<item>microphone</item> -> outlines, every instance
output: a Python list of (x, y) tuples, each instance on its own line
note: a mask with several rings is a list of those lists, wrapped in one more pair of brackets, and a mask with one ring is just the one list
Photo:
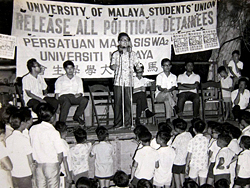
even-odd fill
[(123, 54), (123, 51), (121, 46), (119, 44), (118, 46), (118, 50), (120, 55)]

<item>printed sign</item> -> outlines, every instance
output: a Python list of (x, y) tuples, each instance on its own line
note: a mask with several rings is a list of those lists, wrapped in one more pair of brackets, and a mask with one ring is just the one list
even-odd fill
[(16, 37), (14, 36), (12, 36), (0, 34), (0, 58), (13, 59), (14, 59), (15, 50), (16, 42)]

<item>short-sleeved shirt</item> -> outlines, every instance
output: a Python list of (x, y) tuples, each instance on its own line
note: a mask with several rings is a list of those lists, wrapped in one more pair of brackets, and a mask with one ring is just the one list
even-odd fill
[[(61, 138), (63, 149), (63, 156), (68, 158), (67, 159), (67, 160), (69, 171), (72, 171), (72, 160), (69, 146), (66, 140), (62, 139)], [(66, 174), (65, 168), (63, 164), (61, 164), (61, 172), (63, 172), (63, 174)]]
[[(226, 78), (224, 78), (222, 77), (220, 81), (221, 83), (221, 87), (223, 88), (225, 88), (230, 89), (228, 88), (233, 87), (233, 81), (231, 77), (230, 76), (229, 74)], [(222, 89), (222, 94), (223, 98), (230, 97), (231, 99), (231, 91), (229, 91)]]
[(92, 145), (89, 141), (89, 143), (77, 144), (71, 148), (70, 149), (71, 156), (72, 160), (72, 164), (73, 174), (76, 175), (89, 170), (89, 166), (88, 162), (89, 154), (91, 150)]
[(31, 98), (27, 95), (26, 90), (31, 91), (31, 93), (41, 98), (44, 98), (43, 91), (44, 90), (47, 88), (47, 85), (43, 77), (44, 76), (39, 75), (38, 74), (36, 79), (33, 75), (31, 75), (30, 73), (23, 77), (22, 81), (23, 93), (23, 97), (26, 104)]
[(250, 178), (250, 150), (244, 150), (243, 153), (242, 151), (238, 157), (238, 159), (237, 163), (240, 167), (239, 170), (238, 177), (243, 178)]
[[(216, 157), (216, 160), (215, 165), (213, 170), (214, 174), (214, 175), (225, 174), (229, 174), (230, 172), (230, 168), (227, 168), (227, 167), (230, 163), (231, 162), (233, 157), (234, 157), (234, 153), (230, 148), (226, 147), (225, 147), (220, 150), (219, 151)], [(223, 169), (218, 169), (217, 167), (219, 163), (219, 159), (222, 158), (224, 159), (224, 162), (222, 166), (225, 168)]]
[(159, 155), (157, 151), (153, 148), (149, 146), (145, 146), (142, 148), (137, 150), (134, 159), (138, 164), (138, 165), (135, 172), (135, 176), (137, 179), (141, 179), (143, 178), (149, 180), (150, 180), (153, 178), (155, 170), (155, 165), (158, 160), (159, 162)]
[(159, 168), (156, 168), (154, 176), (154, 182), (158, 183), (156, 184), (159, 185), (164, 185), (165, 183), (169, 183), (169, 185), (170, 185), (172, 178), (172, 167), (174, 162), (175, 156), (175, 150), (171, 147), (167, 146), (169, 147), (161, 147), (157, 150), (159, 157)]
[[(134, 81), (133, 85), (134, 89), (136, 88), (143, 87), (141, 86), (145, 87), (151, 82), (153, 82), (153, 80), (146, 78), (142, 77), (141, 79), (137, 79), (139, 78), (135, 76), (133, 81)], [(133, 93), (139, 92), (141, 91), (133, 91)]]
[(111, 65), (117, 65), (115, 70), (114, 71), (114, 85), (117, 86), (122, 86), (123, 84), (128, 87), (128, 86), (132, 86), (133, 80), (133, 67), (139, 63), (139, 60), (135, 52), (132, 51), (131, 53), (119, 53), (119, 51), (116, 51), (112, 54), (110, 66)]
[[(250, 93), (248, 89), (245, 89), (243, 93), (244, 94), (240, 93), (240, 100), (238, 104), (239, 105), (241, 110), (243, 110), (247, 108), (249, 103)], [(233, 108), (235, 106), (234, 101), (236, 98), (238, 93), (238, 89), (234, 90), (231, 94), (231, 100), (233, 104)]]
[(235, 154), (236, 155), (238, 155), (242, 150), (242, 149), (239, 144), (237, 140), (238, 139), (232, 139), (228, 146), (227, 147), (231, 149)]
[(28, 157), (26, 157), (32, 153), (32, 149), (30, 144), (30, 140), (25, 136), (20, 131), (14, 130), (12, 134), (7, 138), (6, 143), (6, 148), (8, 149), (9, 155), (10, 158), (13, 165), (13, 168), (11, 172), (13, 176), (18, 178), (30, 176), (32, 173), (29, 164)]
[(95, 144), (94, 144), (92, 149), (91, 154), (95, 156), (95, 176), (100, 177), (109, 177), (113, 175), (113, 156), (115, 153), (115, 151), (113, 146), (111, 143), (103, 141), (100, 142)]
[(192, 154), (191, 156), (190, 167), (193, 167), (197, 169), (206, 169), (208, 166), (208, 148), (209, 142), (208, 138), (199, 133), (193, 138), (189, 141), (188, 146), (188, 152)]
[(188, 132), (183, 132), (179, 134), (178, 134), (175, 138), (172, 144), (172, 147), (175, 148), (176, 156), (174, 162), (175, 165), (185, 165), (186, 163), (186, 159), (188, 151), (187, 150), (189, 141), (193, 138), (191, 134)]
[[(241, 74), (236, 72), (236, 68), (235, 63), (232, 59), (228, 64), (228, 67), (232, 67), (232, 70), (237, 77), (240, 77), (241, 75)], [(239, 61), (237, 64), (237, 67), (242, 70), (243, 68), (243, 62)], [(231, 72), (230, 75), (231, 76), (232, 76)]]
[[(161, 73), (157, 75), (156, 80), (156, 86), (161, 86), (163, 88), (170, 89), (175, 86), (176, 88), (177, 86), (177, 79), (176, 75), (172, 74), (171, 72), (169, 76), (168, 76), (163, 72), (161, 72)], [(155, 97), (157, 97), (157, 96), (160, 92), (157, 87), (156, 90)]]
[(217, 145), (217, 140), (214, 140), (211, 144), (209, 148), (209, 149), (212, 153), (211, 158), (210, 156), (210, 161), (211, 163), (215, 163), (216, 157), (218, 153), (221, 148)]
[(63, 146), (61, 141), (61, 137), (59, 133), (54, 127), (53, 125), (47, 122), (42, 121), (40, 124), (34, 125), (31, 127), (30, 132), (30, 137), (32, 149), (33, 158), (39, 163), (55, 163), (59, 162), (58, 159), (58, 154), (63, 152)]
[[(189, 76), (188, 77), (186, 70), (184, 73), (179, 75), (177, 81), (177, 83), (184, 84), (196, 84), (194, 83), (199, 82), (200, 84), (200, 76), (197, 74), (193, 73)], [(186, 92), (190, 92), (197, 93), (197, 89), (193, 89), (191, 90), (179, 90), (179, 93)]]
[(58, 93), (59, 95), (60, 96), (64, 94), (80, 94), (81, 92), (82, 96), (84, 93), (82, 79), (80, 77), (76, 76), (75, 76), (71, 79), (69, 79), (67, 75), (63, 75), (56, 80), (55, 85), (55, 93)]

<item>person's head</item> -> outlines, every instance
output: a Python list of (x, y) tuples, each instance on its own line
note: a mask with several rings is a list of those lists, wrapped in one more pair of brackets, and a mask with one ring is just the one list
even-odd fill
[(250, 136), (242, 136), (240, 142), (240, 146), (244, 149), (248, 149), (249, 151), (250, 147)]
[(156, 137), (156, 142), (162, 146), (165, 146), (168, 142), (170, 140), (171, 136), (168, 132), (162, 131), (158, 131)]
[(29, 129), (31, 127), (33, 123), (33, 119), (31, 114), (31, 110), (29, 108), (25, 107), (21, 107), (19, 110), (22, 115), (24, 119), (25, 125), (26, 123), (26, 128)]
[(213, 129), (219, 125), (219, 123), (215, 121), (208, 121), (207, 124), (207, 134), (208, 132), (211, 136), (212, 134)]
[(172, 67), (172, 63), (170, 59), (166, 58), (162, 59), (161, 63), (161, 67), (162, 67), (164, 72), (170, 72), (170, 71)]
[(10, 121), (9, 121), (12, 128), (15, 130), (23, 131), (26, 128), (25, 119), (21, 112), (20, 111), (19, 109), (18, 111), (17, 111), (10, 116)]
[(55, 118), (54, 111), (53, 107), (46, 103), (43, 103), (39, 106), (38, 111), (38, 119), (41, 121), (50, 122), (48, 123), (54, 124)]
[(241, 77), (243, 78), (240, 78), (238, 82), (239, 86), (238, 85), (239, 89), (240, 89), (244, 90), (245, 88), (246, 90), (248, 81), (245, 77)]
[(187, 72), (193, 72), (194, 66), (194, 62), (188, 59), (185, 61), (185, 68)]
[(163, 131), (169, 133), (171, 135), (173, 131), (171, 127), (168, 123), (164, 122), (160, 122), (158, 125), (158, 131)]
[(244, 113), (241, 118), (240, 127), (241, 130), (245, 129), (246, 127), (250, 125), (250, 119), (249, 115)]
[(205, 122), (201, 120), (194, 122), (194, 126), (193, 124), (194, 128), (194, 131), (197, 133), (203, 133), (204, 129), (205, 131), (206, 126)]
[(231, 142), (231, 138), (230, 135), (226, 134), (220, 134), (217, 139), (217, 143), (218, 147), (223, 148), (223, 147), (227, 147), (230, 142)]
[(2, 121), (0, 121), (0, 142), (4, 141), (5, 137), (5, 123)]
[(232, 138), (237, 139), (241, 136), (242, 133), (240, 129), (239, 128), (235, 126), (231, 126), (230, 129), (230, 136), (231, 134)]
[(186, 179), (183, 184), (183, 188), (199, 188), (199, 185), (193, 180), (189, 178), (190, 179)]
[(63, 67), (67, 75), (74, 75), (75, 70), (75, 66), (73, 62), (69, 60), (68, 60), (63, 63)]
[(213, 127), (212, 132), (212, 138), (217, 139), (219, 134), (222, 134), (224, 131), (221, 125), (216, 125), (218, 126)]
[(95, 131), (99, 141), (104, 141), (108, 138), (109, 134), (107, 129), (103, 126), (101, 126), (97, 128), (96, 131)]
[(139, 140), (143, 143), (141, 144), (145, 144), (150, 143), (150, 142), (152, 138), (152, 134), (148, 131), (145, 131), (140, 133), (139, 134), (138, 136)]
[(199, 187), (201, 188), (214, 188), (212, 185), (208, 184), (203, 184), (203, 185)]
[(146, 126), (142, 125), (138, 125), (138, 127), (137, 125), (133, 131), (135, 135), (137, 140), (139, 140), (139, 139), (138, 135), (142, 132), (146, 131), (149, 132), (149, 131)]
[(76, 188), (94, 188), (93, 184), (89, 178), (85, 177), (82, 177), (78, 179), (76, 183)]
[(153, 186), (151, 182), (149, 180), (145, 179), (140, 179), (137, 184), (137, 188), (153, 188)]
[(127, 187), (129, 183), (129, 177), (125, 172), (120, 170), (121, 171), (118, 171), (114, 174), (113, 181), (116, 186), (121, 187)]
[(9, 121), (11, 114), (15, 113), (18, 109), (17, 108), (17, 107), (10, 105), (8, 105), (0, 109), (0, 116), (1, 122), (2, 120), (5, 124), (9, 123)]
[(215, 182), (215, 188), (229, 188), (229, 183), (227, 179), (219, 179), (219, 180)]
[(229, 75), (228, 74), (225, 67), (224, 66), (220, 66), (218, 69), (218, 73), (219, 73), (221, 77), (225, 78)]
[(120, 47), (122, 48), (126, 48), (131, 45), (131, 40), (128, 34), (123, 32), (121, 33), (119, 33), (118, 38), (118, 42)]
[(66, 126), (65, 122), (57, 121), (55, 125), (55, 129), (60, 133), (61, 137), (61, 138), (65, 139), (67, 135), (67, 124)]
[(32, 58), (33, 59), (29, 59), (27, 62), (27, 67), (30, 73), (34, 72), (35, 73), (39, 74), (41, 71), (41, 66), (37, 61), (36, 59)]
[(144, 67), (143, 64), (138, 65), (140, 66), (134, 66), (134, 72), (135, 72), (137, 77), (140, 77), (138, 78), (142, 77), (144, 71)]
[(238, 62), (240, 57), (240, 55), (239, 50), (234, 50), (232, 53), (232, 58), (234, 62)]
[(75, 138), (77, 143), (82, 143), (86, 141), (87, 139), (87, 133), (84, 129), (80, 128), (79, 128), (75, 130), (74, 133)]
[(178, 133), (180, 133), (186, 130), (187, 128), (187, 123), (184, 119), (178, 118), (176, 120), (175, 118), (172, 122), (175, 129)]

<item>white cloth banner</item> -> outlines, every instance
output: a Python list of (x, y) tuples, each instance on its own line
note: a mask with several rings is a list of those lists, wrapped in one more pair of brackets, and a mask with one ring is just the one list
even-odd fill
[(0, 58), (13, 59), (14, 59), (15, 50), (16, 42), (16, 38), (15, 36), (11, 36), (2, 34), (0, 34)]

